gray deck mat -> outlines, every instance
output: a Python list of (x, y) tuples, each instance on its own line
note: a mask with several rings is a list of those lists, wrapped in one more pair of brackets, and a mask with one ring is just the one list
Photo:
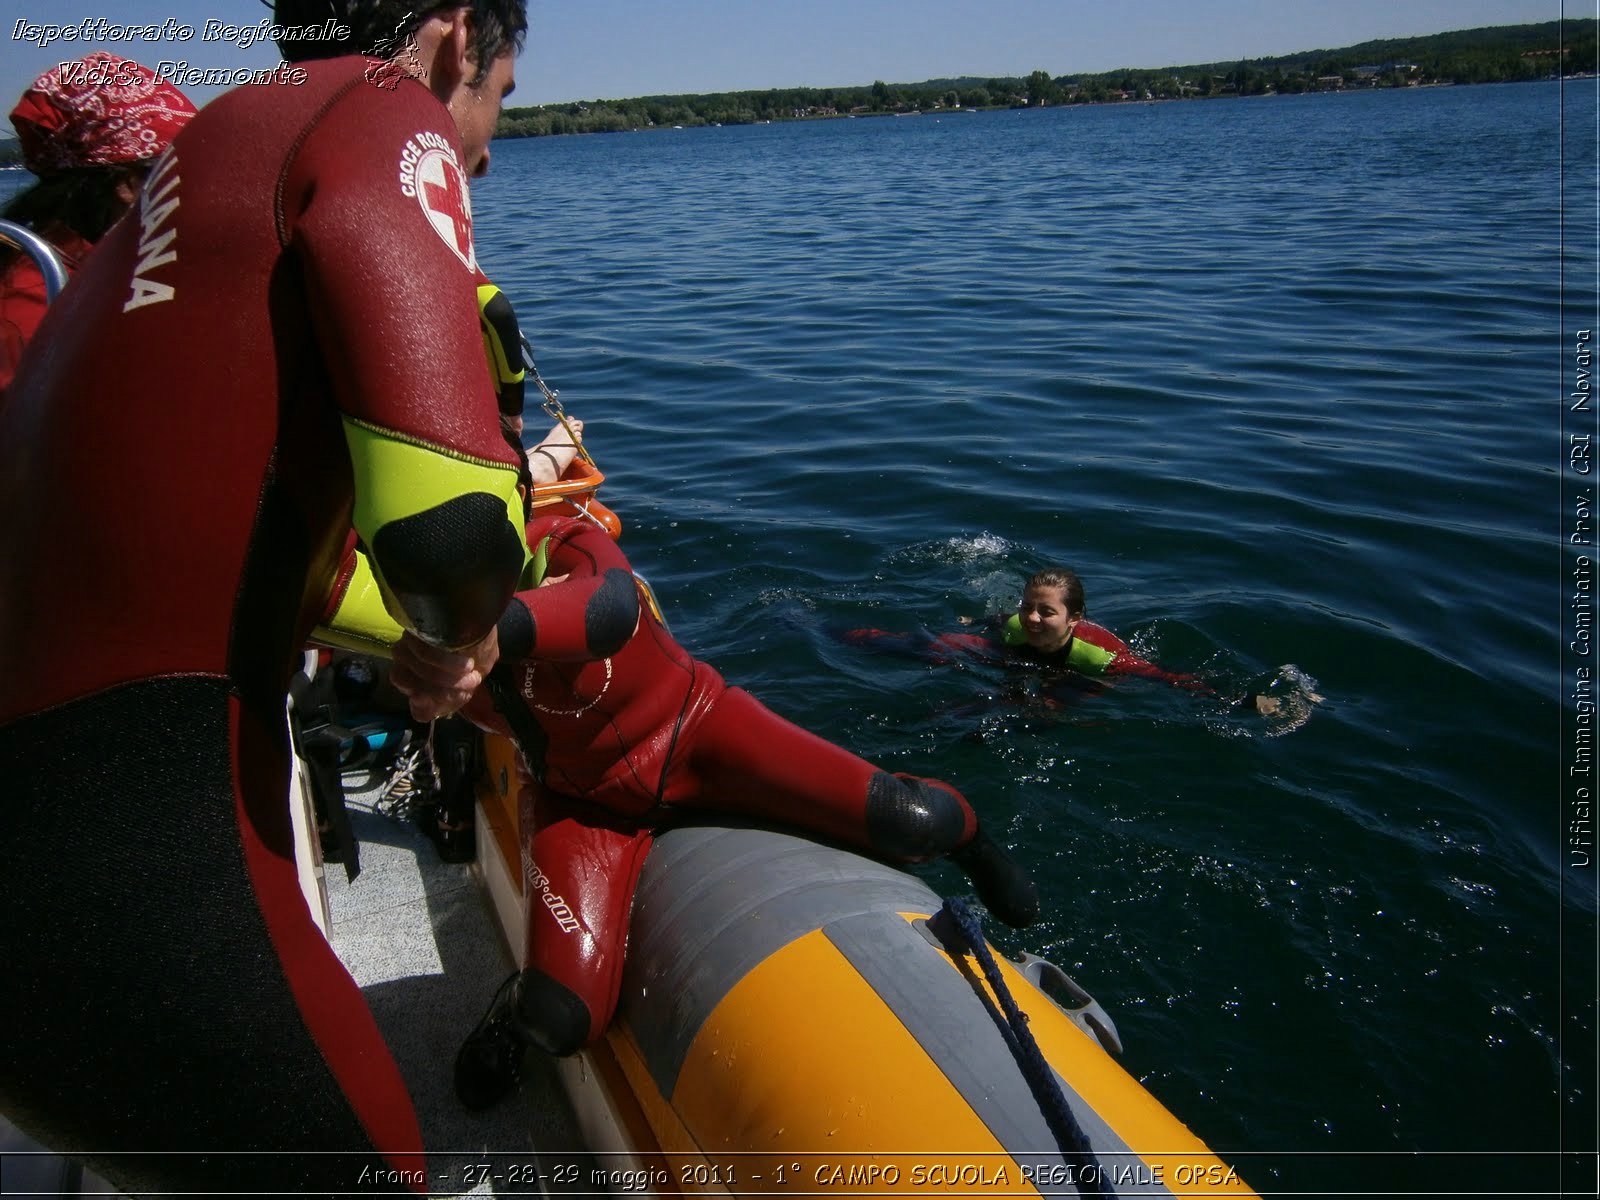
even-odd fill
[(429, 1158), (431, 1191), (433, 1195), (559, 1194), (568, 1178), (588, 1179), (591, 1167), (552, 1061), (530, 1052), (520, 1089), (510, 1099), (482, 1113), (467, 1112), (454, 1097), (452, 1077), (455, 1054), (514, 965), (488, 899), (468, 864), (444, 864), (418, 825), (375, 812), (368, 793), (350, 799), (352, 828), (360, 842), (361, 873), (352, 885), (337, 864), (327, 864), (332, 944), (363, 992), (395, 1056), (413, 1098)]

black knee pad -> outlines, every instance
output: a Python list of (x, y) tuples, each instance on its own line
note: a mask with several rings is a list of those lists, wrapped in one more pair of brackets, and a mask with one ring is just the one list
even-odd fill
[(561, 983), (537, 969), (527, 968), (520, 975), (516, 1008), (518, 1030), (534, 1045), (548, 1054), (562, 1056), (573, 1054), (588, 1042), (592, 1020), (588, 1007), (581, 998)]
[(957, 797), (920, 779), (899, 777), (880, 770), (869, 781), (866, 809), (867, 829), (873, 848), (889, 856), (907, 860), (927, 858), (947, 852), (957, 844), (965, 828), (967, 815)]

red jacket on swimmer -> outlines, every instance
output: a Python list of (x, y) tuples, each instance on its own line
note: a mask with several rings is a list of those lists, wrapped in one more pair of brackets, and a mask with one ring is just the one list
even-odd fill
[(960, 633), (895, 633), (877, 629), (855, 629), (843, 633), (844, 639), (942, 663), (959, 654), (985, 658), (1016, 657), (1047, 667), (1067, 668), (1091, 677), (1131, 675), (1159, 680), (1187, 690), (1210, 692), (1210, 687), (1193, 675), (1169, 672), (1141, 657), (1115, 633), (1085, 618), (1083, 588), (1075, 573), (1065, 568), (1046, 568), (1028, 579), (1016, 613), (995, 620), (995, 636)]

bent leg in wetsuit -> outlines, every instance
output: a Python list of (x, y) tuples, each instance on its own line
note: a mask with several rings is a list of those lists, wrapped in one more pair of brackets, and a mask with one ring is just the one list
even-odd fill
[[(805, 828), (895, 861), (910, 862), (947, 854), (968, 874), (983, 901), (998, 918), (1019, 928), (1037, 920), (1039, 901), (1031, 879), (984, 833), (964, 796), (943, 782), (884, 772), (859, 757), (777, 716), (742, 689), (728, 689), (684, 738), (690, 747), (669, 770), (662, 792), (670, 805), (736, 813), (781, 826)], [(462, 1046), (456, 1062), (456, 1090), (465, 1106), (476, 1109), (492, 1104), (515, 1087), (527, 1044), (558, 1056), (573, 1053), (605, 1032), (618, 1002), (633, 891), (654, 835), (639, 820), (525, 786), (524, 821), (524, 869), (527, 938), (525, 968), (506, 979), (484, 1019)]]

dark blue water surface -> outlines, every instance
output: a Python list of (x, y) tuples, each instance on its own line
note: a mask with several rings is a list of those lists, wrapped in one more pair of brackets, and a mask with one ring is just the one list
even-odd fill
[[(1593, 1146), (1593, 872), (1564, 866), (1560, 801), (1563, 309), (1558, 254), (1568, 240), (1568, 326), (1593, 309), (1594, 83), (1587, 82), (859, 120), (502, 142), (474, 199), (481, 259), (518, 305), (545, 374), (584, 420), (634, 562), (656, 585), (679, 639), (782, 713), (892, 768), (957, 782), (1044, 883), (1049, 919), (1001, 942), (1054, 958), (1119, 1021), (1129, 1069), (1263, 1191), (1336, 1195), (1555, 1189), (1558, 1147)], [(954, 630), (957, 617), (1009, 609), (1030, 571), (1070, 563), (1085, 580), (1091, 615), (1170, 668), (1203, 673), (1223, 695), (1212, 699), (1142, 681), (1054, 707), (996, 668), (898, 660), (838, 640), (840, 628)], [(1273, 682), (1285, 706), (1273, 719), (1234, 710), (1227, 700)], [(963, 889), (952, 869), (935, 866), (935, 886)]]

